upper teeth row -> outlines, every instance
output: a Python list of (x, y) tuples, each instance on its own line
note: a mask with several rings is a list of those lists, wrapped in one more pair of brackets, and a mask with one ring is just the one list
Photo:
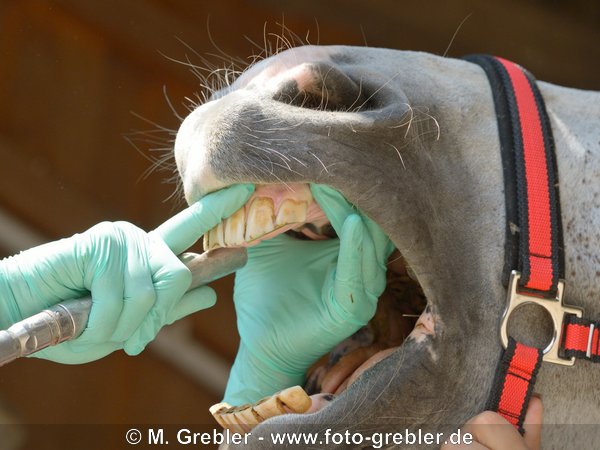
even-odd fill
[(204, 251), (219, 247), (239, 246), (254, 241), (271, 232), (291, 224), (301, 224), (307, 221), (308, 202), (289, 199), (283, 200), (276, 214), (273, 199), (266, 197), (258, 197), (251, 201), (250, 205), (246, 212), (246, 207), (242, 207), (231, 216), (220, 223), (204, 235)]

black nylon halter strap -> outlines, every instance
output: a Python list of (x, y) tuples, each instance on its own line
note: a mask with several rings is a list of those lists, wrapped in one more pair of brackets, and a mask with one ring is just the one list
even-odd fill
[[(502, 281), (507, 286), (511, 271), (516, 269), (521, 273), (520, 286), (538, 290), (545, 294), (556, 292), (558, 281), (564, 278), (564, 253), (557, 172), (553, 137), (545, 105), (534, 78), (524, 69), (508, 61), (487, 55), (471, 55), (464, 58), (481, 66), (488, 77), (492, 91), (497, 116), (505, 186), (506, 221), (505, 262)], [(533, 266), (538, 258), (549, 259), (551, 283), (538, 282), (530, 286)], [(531, 250), (541, 248), (533, 241), (540, 238), (530, 233), (546, 229), (550, 235), (547, 242), (542, 243), (545, 255)], [(530, 207), (537, 202), (547, 203), (547, 215), (540, 215)], [(535, 111), (526, 110), (528, 95), (533, 97)], [(533, 276), (541, 278), (540, 269), (533, 268)], [(516, 80), (509, 70), (522, 76)], [(539, 198), (545, 194), (547, 199)]]
[[(520, 288), (536, 289), (537, 295), (546, 297), (556, 292), (564, 271), (564, 261), (554, 146), (548, 119), (543, 100), (532, 76), (519, 66), (503, 59), (487, 55), (474, 55), (464, 58), (483, 67), (491, 87), (497, 119), (504, 175), (506, 204), (506, 233), (503, 283), (508, 286), (509, 278), (515, 269), (520, 272)], [(506, 349), (499, 363), (487, 408), (496, 411), (523, 433), (523, 422), (543, 356), (542, 350), (524, 345), (509, 337)]]
[[(532, 75), (516, 64), (502, 58), (485, 55), (472, 55), (464, 58), (482, 67), (488, 78), (493, 96), (499, 132), (505, 187), (507, 222), (503, 282), (508, 285), (507, 308), (501, 327), (501, 338), (506, 349), (500, 361), (487, 408), (498, 412), (523, 433), (523, 422), (533, 388), (542, 360), (563, 365), (572, 365), (577, 358), (600, 363), (600, 322), (581, 318), (583, 309), (563, 304), (564, 282), (564, 256), (557, 169), (552, 132), (542, 96)], [(546, 309), (552, 317), (557, 337), (544, 350), (526, 346), (507, 336), (506, 323), (511, 311), (526, 303), (536, 303)]]

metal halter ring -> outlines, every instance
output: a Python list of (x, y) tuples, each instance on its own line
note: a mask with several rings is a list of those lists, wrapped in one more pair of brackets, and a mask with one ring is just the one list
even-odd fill
[(503, 315), (501, 324), (500, 333), (501, 341), (504, 348), (508, 346), (508, 334), (507, 330), (508, 320), (513, 311), (527, 304), (533, 304), (543, 307), (550, 315), (552, 319), (554, 329), (551, 341), (543, 351), (543, 361), (561, 365), (572, 366), (575, 361), (575, 356), (568, 359), (562, 358), (558, 355), (564, 329), (563, 323), (565, 314), (573, 314), (578, 317), (582, 317), (584, 309), (563, 304), (564, 284), (563, 280), (559, 280), (556, 298), (552, 299), (537, 297), (516, 291), (521, 276), (519, 272), (513, 271), (510, 277), (506, 308)]

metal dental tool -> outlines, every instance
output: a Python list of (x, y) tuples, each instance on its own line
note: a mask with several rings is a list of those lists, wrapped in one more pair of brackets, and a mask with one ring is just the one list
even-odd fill
[[(53, 345), (76, 338), (81, 335), (86, 326), (92, 304), (91, 296), (65, 301), (57, 304), (17, 323), (5, 330), (0, 331), (0, 367), (20, 357), (26, 356)], [(219, 248), (201, 254), (189, 253), (184, 253), (179, 257), (192, 273), (192, 282), (190, 286), (190, 290), (230, 274), (244, 266), (247, 261), (247, 252), (245, 248)]]

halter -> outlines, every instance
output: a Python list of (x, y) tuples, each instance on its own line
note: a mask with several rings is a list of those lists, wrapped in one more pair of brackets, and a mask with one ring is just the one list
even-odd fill
[[(598, 321), (582, 319), (583, 309), (564, 304), (564, 252), (556, 160), (552, 131), (542, 96), (532, 75), (520, 66), (502, 58), (486, 55), (471, 55), (464, 59), (483, 67), (492, 89), (500, 139), (506, 200), (506, 237), (503, 282), (508, 288), (506, 306), (500, 328), (501, 342), (504, 348), (486, 409), (497, 411), (522, 433), (525, 414), (542, 361), (567, 366), (573, 365), (576, 357), (599, 363), (600, 357)], [(543, 349), (526, 346), (509, 336), (507, 330), (508, 320), (513, 311), (528, 303), (542, 306), (551, 316), (554, 328), (551, 342)]]

